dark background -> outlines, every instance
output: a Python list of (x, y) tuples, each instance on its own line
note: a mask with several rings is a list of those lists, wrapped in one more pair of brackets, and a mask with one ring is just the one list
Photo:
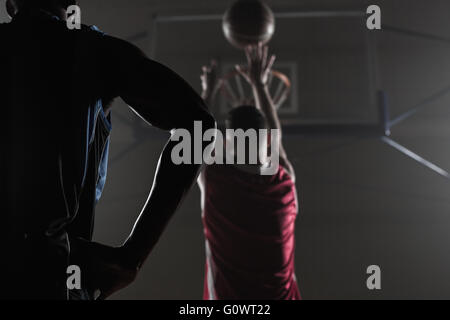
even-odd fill
[[(350, 137), (307, 138), (290, 135), (284, 138), (287, 151), (297, 173), (297, 185), (302, 206), (297, 225), (296, 271), (303, 297), (307, 299), (351, 299), (450, 298), (449, 258), (450, 182), (375, 139), (361, 139)], [(375, 74), (370, 72), (363, 19), (316, 19), (280, 22), (271, 47), (281, 61), (295, 62), (297, 66), (298, 114), (289, 118), (295, 122), (312, 121), (375, 123), (377, 118), (374, 90), (381, 88), (387, 92), (393, 118), (450, 85), (450, 44), (392, 33), (385, 30), (375, 31), (378, 45), (371, 53), (379, 60)], [(222, 36), (220, 21), (160, 26), (157, 31), (152, 29), (151, 19), (153, 15), (223, 13), (231, 2), (219, 0), (190, 1), (182, 0), (82, 0), (83, 23), (96, 25), (109, 34), (131, 40), (150, 55), (156, 44), (158, 49), (155, 59), (166, 63), (182, 75), (199, 91), (199, 67), (213, 57), (218, 57), (224, 62), (244, 62), (242, 53), (230, 47)], [(149, 192), (158, 155), (165, 141), (162, 136), (149, 129), (118, 99), (114, 108), (111, 164), (105, 193), (98, 209), (95, 236), (97, 241), (117, 246), (126, 238)], [(200, 194), (195, 186), (135, 283), (115, 296), (116, 299), (198, 299), (202, 297), (204, 269), (204, 244), (200, 214)], [(311, 10), (365, 10), (368, 4), (377, 4), (381, 7), (383, 24), (450, 38), (450, 1), (441, 0), (350, 1), (338, 0), (322, 1), (278, 0), (268, 2), (276, 12)], [(419, 113), (393, 129), (393, 138), (444, 168), (450, 169), (450, 94), (444, 94)], [(366, 286), (366, 268), (373, 264), (381, 266), (382, 291), (369, 291)], [(0, 20), (7, 21), (4, 10), (4, 1), (1, 1)]]

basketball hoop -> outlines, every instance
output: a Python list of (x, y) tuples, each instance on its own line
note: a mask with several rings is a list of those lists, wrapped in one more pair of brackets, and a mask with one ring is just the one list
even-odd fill
[[(215, 88), (212, 94), (212, 101), (216, 101), (219, 94), (220, 94), (226, 103), (226, 108), (234, 108), (243, 105), (254, 105), (255, 103), (251, 87), (248, 83), (238, 71), (234, 70), (227, 73), (219, 79)], [(276, 108), (279, 109), (288, 98), (291, 88), (291, 82), (287, 76), (279, 71), (272, 70), (269, 78), (268, 85), (269, 91)]]

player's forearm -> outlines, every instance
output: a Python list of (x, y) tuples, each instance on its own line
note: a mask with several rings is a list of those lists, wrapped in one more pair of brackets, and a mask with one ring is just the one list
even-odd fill
[(283, 162), (287, 162), (287, 157), (286, 152), (282, 143), (282, 128), (281, 123), (279, 119), (278, 114), (270, 94), (269, 88), (265, 85), (261, 84), (257, 84), (252, 86), (255, 99), (256, 105), (264, 114), (266, 118), (268, 123), (269, 129), (275, 129), (279, 130), (279, 155)]
[[(195, 182), (201, 169), (202, 165), (189, 164), (175, 165), (172, 160), (172, 148), (179, 143), (171, 140), (163, 150), (158, 166), (150, 195), (137, 221), (131, 234), (123, 246), (133, 264), (140, 268), (157, 243), (170, 220)], [(215, 122), (210, 120), (207, 122), (202, 122), (203, 129), (207, 130), (215, 127)]]
[(212, 97), (212, 93), (208, 90), (206, 91), (202, 91), (201, 96), (205, 104), (209, 111), (213, 101)]
[(274, 104), (270, 95), (269, 89), (266, 85), (260, 84), (256, 84), (252, 86), (253, 90), (253, 93), (257, 107), (263, 112), (266, 117), (270, 129), (277, 129), (281, 130), (281, 124)]

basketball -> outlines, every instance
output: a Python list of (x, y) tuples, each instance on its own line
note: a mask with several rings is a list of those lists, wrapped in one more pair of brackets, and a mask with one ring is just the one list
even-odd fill
[(223, 31), (226, 38), (232, 45), (240, 49), (242, 49), (249, 45), (254, 45), (260, 42), (266, 43), (270, 41), (275, 31), (275, 18), (273, 12), (268, 5), (261, 1), (257, 0), (237, 0), (225, 14), (223, 18)]

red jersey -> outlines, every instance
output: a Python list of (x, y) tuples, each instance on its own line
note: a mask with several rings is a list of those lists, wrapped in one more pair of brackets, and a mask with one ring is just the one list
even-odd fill
[(294, 230), (298, 208), (295, 184), (287, 172), (280, 166), (278, 173), (272, 176), (265, 176), (244, 172), (230, 165), (214, 165), (205, 168), (205, 199), (203, 215), (203, 222), (206, 241), (206, 269), (204, 291), (204, 300), (299, 300), (300, 296), (295, 275), (294, 260), (295, 243)]

